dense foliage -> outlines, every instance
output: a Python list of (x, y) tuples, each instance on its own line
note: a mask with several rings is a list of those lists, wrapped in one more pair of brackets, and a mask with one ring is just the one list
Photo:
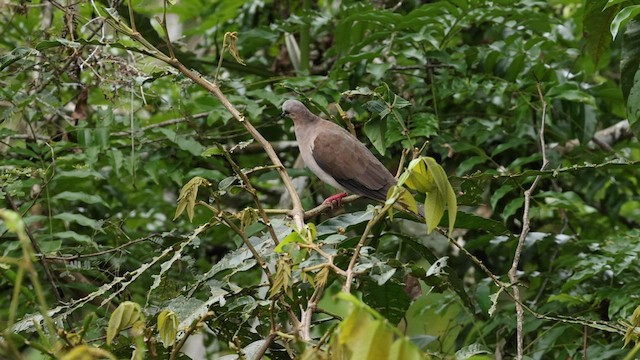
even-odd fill
[[(41, 1), (0, 3), (0, 159), (0, 321), (2, 358), (184, 358), (185, 342), (201, 356), (292, 358), (523, 358), (633, 358), (638, 351), (640, 218), (637, 129), (640, 115), (640, 24), (633, 19), (640, 11), (633, 1), (524, 0), (382, 1), (203, 1), (155, 2), (142, 0), (122, 3)], [(339, 208), (317, 207), (331, 191), (300, 165), (291, 122), (280, 117), (280, 104), (289, 97), (303, 101), (314, 111), (354, 131), (394, 173), (417, 155), (433, 158), (445, 169), (458, 197), (457, 219), (452, 233), (447, 215), (432, 234), (410, 216), (386, 212), (391, 206), (358, 199)], [(287, 185), (295, 186), (308, 216), (305, 228), (297, 228)], [(275, 152), (270, 156), (259, 136), (269, 141)]]

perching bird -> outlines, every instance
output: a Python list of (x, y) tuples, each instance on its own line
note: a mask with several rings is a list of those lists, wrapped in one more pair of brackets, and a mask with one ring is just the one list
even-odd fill
[[(286, 100), (282, 106), (283, 114), (290, 117), (293, 121), (300, 154), (308, 168), (324, 182), (338, 189), (380, 201), (385, 201), (389, 190), (397, 181), (384, 165), (372, 154), (368, 148), (349, 132), (335, 123), (322, 119), (311, 112), (300, 102), (296, 100)], [(327, 198), (324, 203), (329, 203), (340, 199), (347, 194), (342, 193)]]

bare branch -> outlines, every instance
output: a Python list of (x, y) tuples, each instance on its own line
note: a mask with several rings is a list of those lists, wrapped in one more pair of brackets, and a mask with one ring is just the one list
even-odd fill
[[(517, 271), (523, 248), (524, 243), (530, 230), (530, 218), (529, 214), (532, 194), (540, 180), (541, 175), (537, 175), (529, 188), (524, 193), (524, 210), (522, 220), (522, 228), (514, 254), (512, 265), (508, 273), (509, 279), (512, 284), (513, 296), (516, 301), (517, 339), (517, 359), (520, 360), (524, 359), (523, 348), (523, 336), (524, 314), (524, 309), (522, 305), (518, 286), (517, 284), (518, 280)], [(545, 170), (548, 164), (546, 152), (546, 144), (544, 134), (546, 117), (547, 105), (542, 92), (541, 82), (537, 82), (537, 87), (538, 95), (542, 105), (542, 110), (539, 134), (540, 149), (542, 156), (542, 164), (540, 170)]]

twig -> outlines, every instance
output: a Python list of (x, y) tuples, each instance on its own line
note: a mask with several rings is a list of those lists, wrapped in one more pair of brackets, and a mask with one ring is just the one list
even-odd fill
[[(537, 175), (529, 188), (524, 193), (524, 208), (522, 220), (522, 228), (514, 254), (512, 265), (508, 273), (509, 278), (512, 285), (513, 295), (515, 299), (517, 327), (517, 341), (516, 345), (517, 349), (517, 359), (520, 360), (524, 359), (523, 348), (523, 336), (524, 312), (517, 282), (518, 280), (517, 271), (525, 240), (530, 230), (530, 218), (529, 213), (532, 194), (541, 178), (541, 175)], [(539, 135), (540, 148), (542, 155), (542, 165), (540, 171), (545, 170), (548, 164), (546, 153), (546, 144), (544, 135), (546, 116), (547, 105), (542, 92), (541, 83), (537, 81), (537, 89), (539, 98), (542, 104), (542, 111)]]
[(224, 212), (220, 212), (218, 215), (223, 221), (228, 226), (241, 237), (244, 243), (250, 251), (264, 272), (267, 276), (270, 285), (274, 284), (273, 283), (272, 275), (267, 265), (264, 260), (257, 251), (246, 235)]
[(265, 341), (256, 353), (256, 356), (253, 358), (256, 360), (260, 360), (266, 352), (275, 339), (277, 335), (274, 331), (268, 335), (268, 336), (265, 340)]
[(388, 211), (394, 204), (400, 195), (399, 191), (395, 196), (387, 200), (382, 208), (367, 224), (363, 233), (355, 249), (352, 257), (346, 271), (346, 278), (345, 283), (342, 290), (348, 293), (350, 292), (351, 287), (355, 273), (353, 269), (359, 256), (360, 251), (373, 227), (381, 220), (385, 217)]
[(174, 57), (167, 56), (155, 47), (140, 34), (135, 32), (118, 18), (110, 15), (104, 20), (114, 28), (128, 35), (135, 41), (149, 50), (149, 55), (174, 67), (185, 76), (204, 88), (220, 100), (222, 104), (237, 121), (242, 124), (245, 128), (258, 143), (261, 144), (272, 163), (275, 165), (285, 187), (291, 196), (292, 206), (291, 214), (298, 229), (304, 228), (304, 212), (299, 197), (285, 168), (271, 145), (262, 135), (230, 102), (217, 85), (207, 80), (200, 75), (192, 71)]
[(235, 173), (240, 177), (244, 184), (244, 189), (249, 192), (253, 199), (257, 209), (273, 240), (276, 246), (279, 244), (279, 240), (267, 215), (257, 195), (257, 191), (255, 190), (246, 174), (240, 168), (233, 160), (228, 152), (223, 148), (223, 155), (227, 161), (232, 167)]
[[(40, 262), (46, 275), (46, 277), (51, 286), (57, 301), (61, 303), (62, 298), (54, 277), (53, 273), (50, 268), (47, 259), (41, 259)], [(33, 234), (28, 226), (24, 223), (24, 229), (26, 234), (29, 239), (34, 250), (35, 254), (42, 254), (41, 249)], [(17, 213), (19, 213), (19, 210), (16, 205), (9, 193), (7, 191), (5, 197), (10, 207)]]
[[(196, 119), (206, 118), (210, 113), (200, 113), (180, 118), (172, 119), (142, 127), (134, 132), (144, 132), (148, 130), (160, 127), (163, 127), (176, 124), (190, 121)], [(122, 131), (111, 134), (111, 136), (129, 136), (131, 133), (131, 131)]]
[(324, 291), (324, 283), (323, 285), (319, 285), (315, 288), (313, 293), (308, 302), (305, 310), (301, 311), (300, 320), (301, 318), (300, 330), (300, 334), (301, 338), (305, 341), (311, 341), (311, 326), (313, 315), (317, 309), (317, 304), (321, 297)]
[[(304, 219), (308, 219), (314, 217), (323, 212), (327, 210), (332, 208), (332, 204), (328, 203), (323, 203), (314, 208), (304, 212)], [(352, 202), (360, 198), (360, 196), (358, 195), (351, 195), (341, 199), (341, 203), (343, 204)]]
[(54, 256), (46, 255), (39, 253), (35, 255), (48, 260), (55, 260), (70, 261), (79, 259), (99, 256), (118, 251), (124, 248), (161, 235), (156, 234), (148, 236), (130, 241), (117, 247), (106, 250), (88, 254), (79, 254), (68, 256)]
[(201, 326), (204, 321), (216, 314), (212, 311), (208, 311), (197, 319), (192, 322), (191, 326), (189, 326), (182, 337), (174, 346), (171, 352), (169, 359), (172, 360), (176, 359), (182, 348), (186, 342), (189, 336), (194, 332)]

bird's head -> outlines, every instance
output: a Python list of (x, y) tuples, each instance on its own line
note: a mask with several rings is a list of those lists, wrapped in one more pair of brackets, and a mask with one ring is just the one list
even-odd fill
[(282, 110), (283, 112), (281, 117), (289, 116), (295, 123), (301, 121), (314, 119), (315, 117), (300, 101), (291, 99), (285, 101), (282, 106)]

